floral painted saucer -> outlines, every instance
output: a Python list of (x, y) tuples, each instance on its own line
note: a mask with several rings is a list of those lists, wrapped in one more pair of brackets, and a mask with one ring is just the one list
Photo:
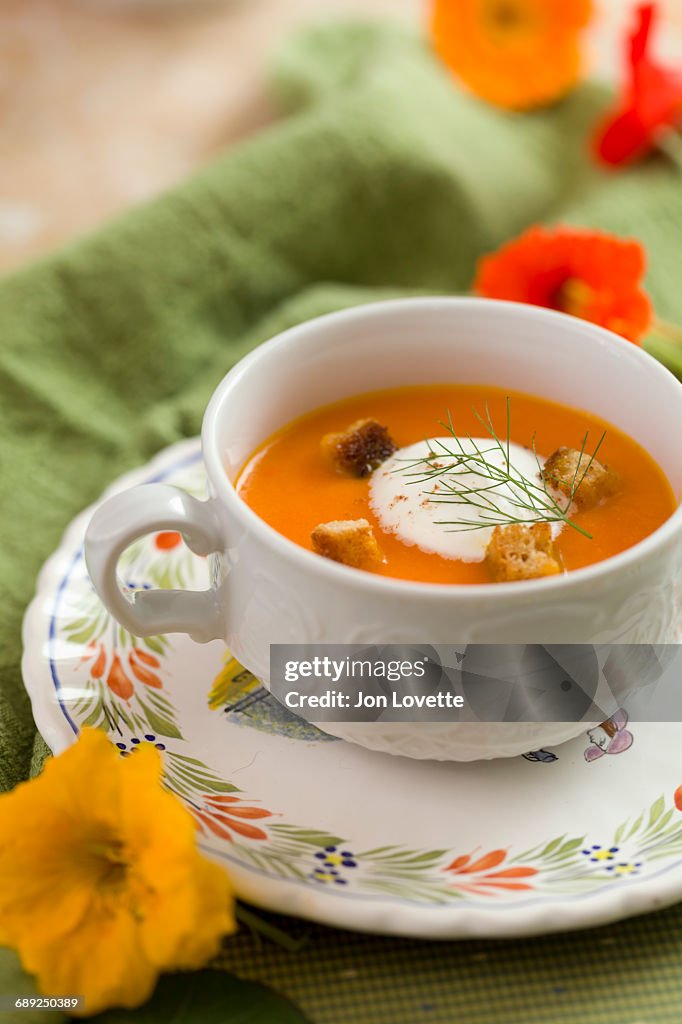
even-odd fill
[[(202, 847), (229, 868), (239, 897), (261, 906), (347, 928), (422, 937), (508, 936), (584, 927), (647, 911), (682, 899), (682, 724), (640, 724), (630, 728), (625, 710), (598, 729), (554, 750), (536, 750), (516, 759), (473, 763), (421, 762), (372, 752), (327, 736), (285, 711), (219, 642), (199, 646), (184, 636), (133, 638), (112, 621), (94, 594), (83, 562), (82, 541), (92, 509), (78, 517), (41, 573), (35, 598), (25, 617), (23, 671), (38, 727), (53, 751), (62, 751), (85, 724), (106, 730), (125, 758), (146, 742), (163, 752), (166, 785), (184, 801), (196, 819)], [(140, 540), (124, 554), (123, 569), (128, 587), (205, 587), (209, 576), (206, 561), (190, 553), (178, 534), (165, 532)], [(120, 479), (107, 494), (141, 483), (164, 479), (202, 497), (205, 484), (198, 439), (168, 448), (147, 466)]]

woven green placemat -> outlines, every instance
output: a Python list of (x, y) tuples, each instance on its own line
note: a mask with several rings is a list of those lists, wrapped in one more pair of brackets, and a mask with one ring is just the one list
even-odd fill
[(431, 942), (370, 936), (292, 922), (285, 918), (270, 918), (292, 935), (305, 937), (305, 946), (299, 952), (287, 952), (244, 931), (230, 941), (220, 963), (244, 978), (261, 980), (288, 996), (317, 1024), (679, 1024), (682, 1020), (682, 907), (678, 907), (597, 929), (525, 939), (494, 941)]

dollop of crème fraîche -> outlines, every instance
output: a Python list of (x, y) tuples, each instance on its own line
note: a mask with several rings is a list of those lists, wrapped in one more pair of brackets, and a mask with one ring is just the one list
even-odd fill
[[(541, 513), (528, 508), (528, 495), (513, 479), (532, 481), (538, 485), (537, 502), (539, 507), (542, 496), (541, 470), (545, 460), (526, 448), (512, 442), (499, 446), (489, 438), (461, 438), (456, 440), (451, 436), (424, 440), (398, 450), (373, 473), (370, 484), (370, 504), (383, 529), (394, 534), (404, 543), (445, 558), (471, 562), (484, 560), (494, 526), (510, 516), (510, 521), (532, 522), (542, 521)], [(551, 523), (553, 537), (557, 536), (564, 523)], [(431, 471), (446, 469), (443, 474), (427, 478)], [(484, 525), (492, 519), (493, 526)]]

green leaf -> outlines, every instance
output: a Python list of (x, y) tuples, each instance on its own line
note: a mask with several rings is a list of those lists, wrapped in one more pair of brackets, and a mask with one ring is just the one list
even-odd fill
[(190, 799), (195, 797), (195, 790), (182, 780), (175, 776), (170, 776), (166, 773), (163, 778), (163, 783), (168, 790), (178, 796), (184, 799)]
[(627, 840), (631, 838), (638, 832), (641, 827), (643, 820), (643, 813), (637, 819), (627, 834), (625, 838)]
[(148, 705), (138, 698), (138, 703), (144, 714), (150, 727), (150, 731), (159, 736), (170, 738), (183, 739), (182, 735), (175, 723), (168, 717), (161, 714), (154, 710)]
[(562, 860), (574, 853), (576, 849), (582, 847), (585, 841), (585, 836), (583, 836), (566, 841), (553, 855), (552, 860)]
[(664, 810), (665, 804), (665, 798), (661, 795), (654, 803), (651, 807), (647, 829), (651, 829), (654, 826), (661, 816)]
[(628, 823), (629, 819), (627, 819), (617, 828), (614, 838), (614, 845), (619, 845), (625, 833)]
[(165, 646), (159, 637), (147, 637), (143, 639), (143, 643), (152, 651), (160, 655), (165, 654)]
[(157, 709), (161, 712), (167, 715), (172, 715), (174, 712), (174, 708), (170, 700), (164, 695), (162, 691), (158, 691), (152, 688), (149, 688), (146, 694), (146, 699)]
[[(11, 950), (6, 948), (0, 948), (0, 994), (4, 997), (35, 997), (39, 995), (32, 978), (23, 972), (18, 956)], [(2, 1018), (3, 1024), (60, 1024), (67, 1021), (67, 1017), (57, 1010), (46, 1010), (17, 1009), (2, 1012)]]
[(80, 630), (92, 622), (92, 617), (88, 615), (69, 622), (65, 627), (65, 631), (67, 634), (71, 632)]
[(177, 761), (189, 765), (193, 765), (200, 769), (206, 769), (206, 766), (204, 762), (193, 757), (183, 754), (175, 754), (174, 757)]
[(285, 825), (273, 825), (271, 830), (284, 836), (293, 841), (319, 847), (334, 846), (345, 843), (347, 841), (341, 837), (330, 835), (322, 831)]
[(204, 779), (197, 775), (196, 780), (199, 788), (208, 793), (228, 793), (241, 792), (236, 786), (229, 782), (220, 780), (215, 777), (211, 777)]
[(655, 832), (656, 836), (660, 836), (660, 834), (665, 828), (669, 823), (673, 815), (673, 810), (671, 807), (658, 821), (656, 825)]
[(207, 970), (193, 973), (168, 975), (163, 977), (150, 1001), (135, 1011), (111, 1010), (90, 1019), (97, 1024), (198, 1024), (305, 1024), (306, 1019), (293, 1004), (263, 985), (242, 980), (224, 972)]
[(442, 849), (429, 851), (417, 854), (410, 850), (405, 850), (385, 855), (384, 857), (380, 858), (380, 863), (390, 866), (394, 866), (405, 867), (415, 865), (424, 865), (440, 859), (449, 851)]
[(81, 721), (81, 728), (90, 726), (93, 727), (98, 727), (103, 719), (103, 712), (101, 700), (98, 700), (95, 704), (91, 712)]
[(92, 624), (85, 628), (72, 632), (66, 632), (66, 635), (70, 643), (86, 645), (91, 640), (94, 635), (95, 631), (94, 625)]
[(124, 710), (123, 702), (118, 700), (113, 700), (111, 706), (111, 712), (115, 726), (118, 722), (119, 717), (131, 732), (134, 732), (134, 725), (129, 716), (129, 711)]
[(546, 857), (554, 853), (565, 839), (565, 834), (558, 837), (548, 843), (541, 851), (538, 855), (539, 859)]
[(207, 770), (202, 773), (176, 763), (175, 755), (169, 754), (167, 762), (167, 769), (166, 773), (169, 778), (178, 779), (190, 784), (193, 788), (207, 792), (224, 793), (241, 792), (238, 788), (229, 782), (220, 780), (217, 776), (209, 775)]

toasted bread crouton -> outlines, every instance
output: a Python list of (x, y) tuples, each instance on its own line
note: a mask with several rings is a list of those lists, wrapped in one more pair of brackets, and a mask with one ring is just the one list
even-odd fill
[(321, 441), (322, 450), (338, 470), (353, 476), (366, 477), (397, 449), (386, 428), (373, 419), (357, 420), (342, 432), (326, 434)]
[(486, 550), (486, 564), (495, 582), (518, 581), (554, 575), (561, 572), (561, 566), (554, 552), (551, 529), (549, 523), (536, 523), (529, 526), (516, 524), (495, 528)]
[(318, 554), (349, 566), (370, 571), (377, 567), (382, 561), (383, 556), (375, 538), (371, 525), (366, 519), (345, 521), (333, 521), (320, 524), (312, 531), (311, 538), (314, 551)]
[(547, 460), (544, 466), (542, 475), (548, 485), (570, 498), (573, 486), (578, 485), (573, 497), (576, 508), (583, 511), (593, 507), (616, 492), (619, 485), (619, 478), (617, 473), (591, 457), (588, 453), (565, 447), (560, 447)]

